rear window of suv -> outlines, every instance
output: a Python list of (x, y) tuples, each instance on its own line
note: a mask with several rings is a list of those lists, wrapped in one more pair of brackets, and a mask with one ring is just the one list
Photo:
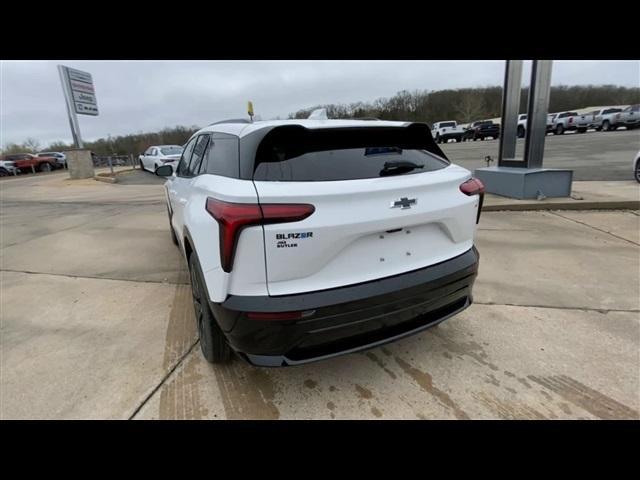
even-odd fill
[[(388, 175), (389, 167), (396, 168), (394, 175), (417, 174), (442, 169), (449, 165), (448, 161), (433, 154), (426, 150), (433, 143), (428, 130), (418, 136), (404, 128), (337, 128), (310, 130), (294, 127), (272, 132), (266, 136), (257, 150), (254, 180), (271, 181), (332, 181), (376, 178)], [(405, 168), (398, 162), (405, 162), (419, 166), (419, 168)]]

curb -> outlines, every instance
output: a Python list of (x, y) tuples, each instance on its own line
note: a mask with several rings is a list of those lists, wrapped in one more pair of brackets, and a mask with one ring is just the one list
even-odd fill
[(117, 183), (117, 179), (116, 177), (112, 177), (102, 176), (96, 175), (93, 179), (101, 182), (110, 183), (112, 184)]
[(579, 201), (535, 204), (520, 204), (482, 205), (482, 212), (503, 211), (533, 211), (556, 210), (636, 210), (640, 209), (640, 200), (627, 200), (625, 201), (589, 201), (583, 202)]

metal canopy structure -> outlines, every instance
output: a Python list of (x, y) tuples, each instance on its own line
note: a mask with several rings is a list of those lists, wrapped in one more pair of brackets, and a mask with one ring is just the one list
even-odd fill
[(524, 152), (523, 158), (517, 158), (517, 129), (520, 101), (523, 60), (506, 60), (502, 109), (502, 120), (500, 137), (498, 166), (477, 169), (474, 173), (485, 185), (487, 192), (520, 199), (528, 198), (565, 197), (570, 195), (573, 171), (569, 170), (549, 169), (543, 168), (544, 147), (545, 143), (552, 68), (552, 60), (533, 60), (531, 72)]

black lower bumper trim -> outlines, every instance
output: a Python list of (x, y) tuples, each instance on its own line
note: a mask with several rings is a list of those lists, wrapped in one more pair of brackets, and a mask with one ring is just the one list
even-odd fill
[[(479, 254), (473, 248), (462, 255), (430, 267), (396, 276), (342, 288), (285, 297), (233, 297), (221, 304), (211, 304), (212, 310), (221, 325), (227, 325), (223, 329), (231, 347), (252, 364), (260, 366), (282, 366), (302, 364), (370, 348), (414, 334), (437, 324), (468, 307), (472, 302), (472, 287), (477, 274)], [(280, 312), (311, 309), (313, 314), (298, 320), (250, 320), (244, 312), (269, 311)], [(230, 304), (241, 308), (229, 309)]]

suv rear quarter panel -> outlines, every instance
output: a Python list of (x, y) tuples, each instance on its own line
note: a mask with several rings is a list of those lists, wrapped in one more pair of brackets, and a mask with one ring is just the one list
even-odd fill
[(193, 179), (190, 195), (184, 209), (184, 222), (199, 258), (210, 300), (214, 302), (223, 302), (228, 294), (239, 295), (267, 295), (265, 268), (263, 231), (261, 226), (245, 228), (241, 233), (236, 249), (236, 253), (232, 271), (228, 273), (221, 269), (219, 239), (219, 227), (217, 222), (205, 209), (207, 197), (214, 197), (223, 201), (241, 203), (257, 203), (257, 195), (252, 182), (214, 175), (204, 174)]

